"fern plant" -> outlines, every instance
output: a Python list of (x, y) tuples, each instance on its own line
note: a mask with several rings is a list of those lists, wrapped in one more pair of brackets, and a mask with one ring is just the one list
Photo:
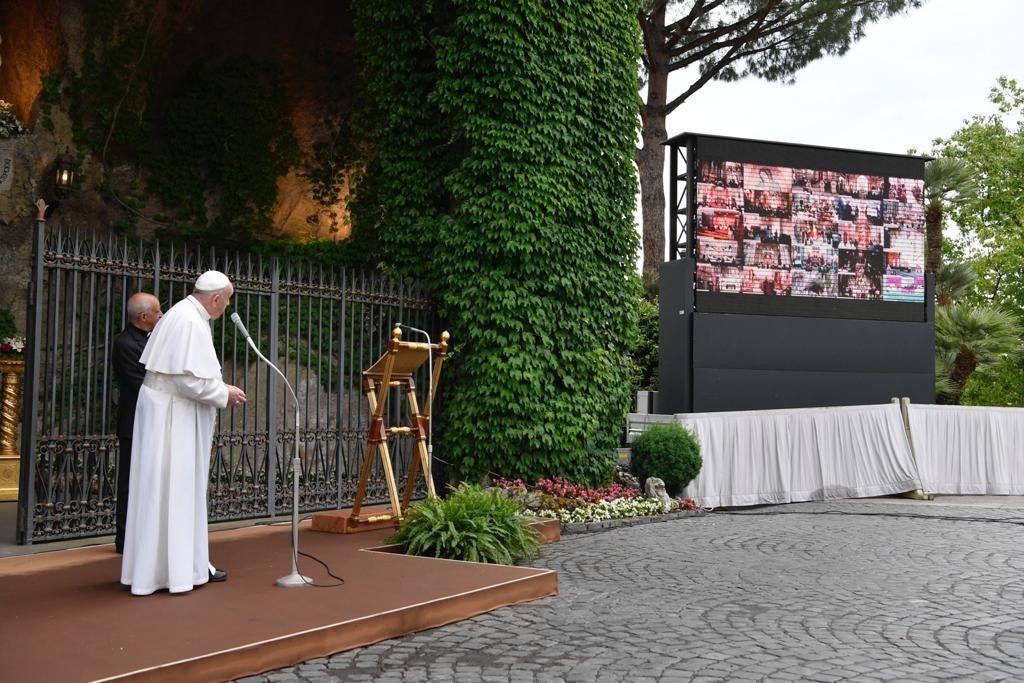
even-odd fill
[(406, 544), (407, 554), (486, 563), (511, 564), (518, 560), (539, 555), (539, 543), (523, 514), (524, 510), (521, 504), (495, 489), (483, 489), (478, 485), (463, 484), (451, 490), (447, 498), (427, 499), (412, 507), (407, 514), (405, 524), (387, 541)]

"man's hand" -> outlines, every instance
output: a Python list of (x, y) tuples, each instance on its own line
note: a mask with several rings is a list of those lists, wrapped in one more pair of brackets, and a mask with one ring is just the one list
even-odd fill
[(231, 385), (226, 385), (228, 390), (228, 406), (241, 405), (246, 402), (246, 396), (244, 391), (239, 387)]

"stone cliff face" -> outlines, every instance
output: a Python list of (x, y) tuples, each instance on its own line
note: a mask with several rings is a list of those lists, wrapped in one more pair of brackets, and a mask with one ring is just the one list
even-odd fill
[[(206, 0), (172, 3), (165, 0), (129, 0), (128, 4), (155, 10), (148, 45), (159, 46), (161, 59), (146, 88), (157, 90), (182, 78), (194, 64), (208, 60), (243, 56), (278, 67), (289, 99), (288, 116), (303, 154), (309, 154), (313, 145), (329, 133), (326, 123), (339, 111), (351, 107), (350, 89), (354, 68), (354, 40), (349, 3), (335, 0), (307, 0), (298, 4), (270, 0), (249, 0), (241, 3)], [(0, 196), (0, 222), (9, 223), (24, 216), (35, 197), (20, 194), (28, 189), (38, 190), (47, 180), (41, 173), (66, 146), (83, 161), (84, 176), (95, 180), (108, 170), (115, 180), (126, 175), (136, 181), (135, 170), (98, 167), (85, 150), (75, 150), (66, 111), (53, 111), (54, 131), (39, 127), (39, 102), (42, 91), (41, 77), (66, 65), (77, 72), (82, 66), (86, 24), (95, 8), (90, 0), (35, 0), (31, 2), (0, 2), (0, 98), (13, 103), (19, 119), (31, 128), (40, 157), (20, 160), (18, 176), (32, 176), (35, 182)], [(296, 169), (278, 180), (278, 202), (274, 212), (274, 226), (280, 233), (311, 237), (315, 232), (306, 217), (332, 211), (344, 213), (344, 206), (322, 207), (310, 195), (309, 186)], [(121, 207), (101, 197), (98, 202), (83, 201), (77, 209), (78, 219), (99, 225), (115, 222)], [(349, 233), (327, 234), (325, 220), (321, 237), (344, 238)], [(81, 190), (87, 194), (91, 189), (87, 184)], [(145, 221), (139, 228), (146, 233)]]
[(8, 1), (0, 3), (0, 98), (14, 105), (14, 110), (20, 120), (26, 122), (33, 118), (42, 86), (40, 75), (54, 71), (63, 59), (64, 45), (60, 30), (60, 0), (35, 0), (31, 2)]
[[(31, 133), (0, 142), (0, 164), (6, 159), (11, 169), (10, 187), (0, 190), (0, 307), (10, 307), (22, 322), (29, 265), (29, 237), (35, 212), (32, 204), (38, 197), (53, 200), (51, 170), (56, 157), (67, 148), (80, 160), (82, 183), (57, 211), (57, 220), (103, 233), (117, 223), (134, 224), (139, 237), (149, 237), (156, 225), (138, 217), (169, 212), (151, 198), (135, 216), (98, 185), (105, 175), (113, 187), (127, 188), (145, 180), (145, 172), (130, 164), (105, 166), (85, 149), (75, 148), (68, 112), (59, 107), (50, 108), (47, 125), (41, 125), (42, 77), (67, 67), (76, 73), (82, 68), (87, 26), (97, 10), (94, 0), (34, 0), (0, 2), (0, 98), (12, 103), (17, 117), (29, 127)], [(278, 67), (288, 97), (288, 116), (303, 156), (309, 156), (315, 144), (330, 134), (330, 121), (352, 107), (351, 84), (354, 80), (354, 43), (350, 3), (336, 0), (305, 0), (293, 3), (276, 0), (248, 0), (244, 2), (217, 0), (127, 0), (126, 8), (156, 11), (149, 42), (160, 49), (160, 60), (146, 88), (156, 90), (181, 80), (193, 65), (209, 60), (243, 56)], [(349, 234), (344, 221), (338, 231), (331, 232), (329, 214), (346, 215), (344, 200), (325, 208), (312, 197), (310, 183), (295, 169), (277, 180), (278, 198), (273, 213), (274, 230), (285, 235), (342, 239)]]
[[(8, 308), (13, 312), (19, 329), (24, 330), (26, 288), (30, 272), (30, 226), (34, 211), (32, 206), (39, 182), (45, 176), (47, 159), (52, 162), (52, 145), (31, 135), (25, 135), (0, 141), (0, 164), (5, 169), (6, 179), (0, 187), (0, 308)], [(55, 70), (63, 59), (64, 48), (59, 25), (60, 0), (39, 0), (35, 2), (0, 2), (0, 98), (13, 105), (13, 111), (21, 122), (30, 123), (36, 114), (42, 86), (39, 75)]]
[[(295, 3), (272, 0), (250, 0), (244, 3), (226, 2), (218, 0), (198, 0), (190, 4), (179, 19), (180, 30), (170, 38), (168, 53), (175, 57), (164, 62), (160, 81), (173, 82), (182, 76), (192, 64), (210, 57), (243, 56), (276, 65), (280, 70), (290, 101), (289, 117), (301, 149), (306, 152), (327, 133), (325, 124), (338, 108), (351, 107), (345, 84), (354, 78), (354, 40), (350, 4), (333, 0), (311, 0)], [(306, 217), (324, 210), (310, 197), (308, 184), (294, 170), (278, 180), (278, 200), (273, 223), (282, 231), (296, 236), (308, 234)], [(344, 238), (349, 234), (346, 228), (335, 237)], [(330, 236), (323, 230), (320, 237)], [(345, 207), (333, 207), (343, 212)]]

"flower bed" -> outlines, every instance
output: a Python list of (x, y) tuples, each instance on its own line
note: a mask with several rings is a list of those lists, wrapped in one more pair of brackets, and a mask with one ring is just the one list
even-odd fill
[(621, 484), (598, 488), (590, 488), (556, 477), (552, 479), (540, 479), (535, 486), (529, 487), (521, 480), (495, 479), (491, 484), (517, 500), (539, 517), (558, 520), (565, 526), (583, 525), (614, 520), (655, 518), (678, 512), (698, 512), (701, 507), (691, 498), (671, 501), (667, 504), (655, 499), (646, 497), (637, 489)]
[(623, 527), (651, 523), (664, 522), (686, 517), (704, 516), (706, 512), (702, 510), (679, 510), (674, 512), (662, 513), (656, 515), (605, 520), (601, 521), (562, 524), (561, 531), (563, 535), (569, 535), (583, 533), (590, 533)]
[(648, 498), (619, 498), (609, 501), (603, 501), (595, 503), (588, 503), (574, 509), (542, 509), (537, 512), (539, 516), (557, 519), (564, 524), (569, 524), (654, 515), (667, 512), (662, 502)]

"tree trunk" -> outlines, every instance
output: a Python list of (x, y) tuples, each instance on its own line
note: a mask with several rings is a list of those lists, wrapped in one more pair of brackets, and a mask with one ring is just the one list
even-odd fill
[(969, 378), (977, 368), (978, 364), (978, 358), (971, 352), (965, 349), (961, 349), (956, 356), (950, 376), (950, 381), (956, 391), (954, 399), (954, 404), (959, 404), (961, 399), (962, 394)]
[(656, 282), (661, 263), (665, 260), (665, 250), (666, 202), (664, 188), (664, 173), (665, 148), (662, 143), (667, 138), (664, 126), (664, 115), (661, 115), (661, 126), (654, 129), (649, 125), (643, 129), (643, 147), (637, 150), (636, 161), (638, 167), (641, 196), (643, 262), (643, 273), (645, 277), (653, 277)]
[(643, 276), (656, 283), (661, 263), (665, 260), (666, 205), (664, 187), (665, 161), (665, 148), (662, 144), (667, 138), (665, 124), (667, 115), (668, 57), (664, 47), (665, 8), (661, 8), (645, 19), (642, 12), (638, 15), (644, 36), (648, 61), (648, 77), (646, 102), (641, 106), (642, 147), (637, 149), (635, 159), (638, 169), (641, 197), (641, 213), (643, 260)]
[(942, 249), (943, 237), (942, 233), (943, 211), (941, 204), (935, 200), (927, 206), (925, 214), (926, 228), (926, 256), (925, 271), (937, 273), (941, 270), (942, 262)]

